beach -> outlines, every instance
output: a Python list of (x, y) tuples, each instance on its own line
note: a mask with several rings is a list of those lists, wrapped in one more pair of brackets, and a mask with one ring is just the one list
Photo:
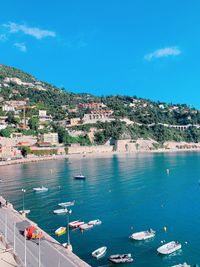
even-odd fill
[(104, 157), (110, 157), (114, 155), (131, 155), (145, 153), (171, 153), (188, 152), (192, 152), (197, 151), (195, 152), (200, 152), (200, 148), (185, 148), (180, 149), (176, 148), (170, 149), (165, 149), (161, 148), (163, 149), (145, 150), (139, 150), (131, 152), (119, 152), (115, 151), (111, 152), (100, 152), (82, 153), (59, 155), (44, 156), (36, 157), (37, 156), (31, 157), (4, 161), (0, 161), (0, 167), (9, 165), (30, 163), (54, 160), (73, 159), (79, 159), (82, 157), (95, 157), (99, 158)]

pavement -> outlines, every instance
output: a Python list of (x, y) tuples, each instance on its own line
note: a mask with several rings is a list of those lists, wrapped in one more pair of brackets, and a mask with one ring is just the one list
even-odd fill
[[(28, 240), (24, 238), (23, 232), (25, 228), (29, 225), (34, 225), (34, 223), (20, 215), (17, 211), (13, 209), (11, 205), (8, 205), (8, 207), (3, 206), (0, 210), (0, 231), (5, 238), (7, 244), (12, 248), (15, 254), (21, 261), (26, 267), (91, 267), (83, 261), (73, 253), (67, 250), (58, 242), (46, 233), (41, 229), (44, 234), (44, 238), (40, 242), (37, 240)], [(5, 203), (4, 199), (0, 197), (0, 202)]]
[(4, 242), (0, 242), (0, 266), (3, 267), (18, 267), (18, 265), (15, 260), (11, 252), (12, 252), (12, 249), (6, 249), (6, 246), (2, 243)]

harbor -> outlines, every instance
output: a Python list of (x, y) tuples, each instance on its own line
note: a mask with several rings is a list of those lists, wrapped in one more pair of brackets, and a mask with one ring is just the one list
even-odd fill
[[(2, 167), (1, 178), (1, 194), (13, 205), (17, 211), (24, 210), (31, 210), (27, 216), (33, 222), (37, 223), (44, 232), (48, 234), (48, 238), (57, 244), (56, 249), (63, 251), (64, 255), (70, 254), (60, 245), (67, 242), (67, 233), (70, 233), (70, 242), (73, 248), (73, 253), (79, 257), (90, 266), (106, 266), (113, 263), (109, 260), (112, 255), (118, 255), (112, 260), (123, 261), (130, 266), (142, 267), (146, 265), (150, 267), (158, 266), (163, 267), (171, 267), (185, 262), (192, 266), (199, 263), (198, 240), (199, 233), (198, 222), (200, 218), (198, 205), (190, 204), (200, 202), (198, 170), (199, 159), (199, 153), (187, 153), (126, 155), (94, 158), (95, 157), (82, 158), (81, 170), (86, 179), (82, 180), (73, 179), (79, 171), (80, 159), (76, 158), (65, 160), (41, 162)], [(70, 231), (63, 231), (63, 235), (56, 235), (55, 231), (62, 227), (66, 227), (69, 218)], [(38, 260), (39, 254), (39, 246), (29, 240), (28, 246), (32, 245), (35, 250), (35, 254)], [(172, 249), (161, 248), (159, 254), (157, 249), (172, 242), (178, 242), (182, 245), (171, 243)], [(52, 261), (55, 267), (63, 265), (57, 257), (53, 257)], [(66, 204), (72, 211), (68, 218), (65, 208)], [(64, 208), (63, 214), (59, 215), (53, 211)], [(104, 256), (98, 259), (94, 256), (96, 251)], [(44, 239), (41, 243), (42, 252), (44, 245), (49, 246)], [(162, 255), (162, 253), (170, 252), (174, 249), (178, 249), (169, 255)], [(24, 260), (24, 249), (22, 248), (21, 256)], [(98, 224), (91, 227), (90, 224), (94, 222)], [(22, 242), (26, 242), (21, 234)], [(6, 225), (2, 223), (3, 231)], [(45, 257), (42, 253), (41, 261)], [(4, 215), (1, 219), (5, 222)]]
[(0, 211), (0, 231), (3, 237), (5, 245), (7, 250), (9, 249), (12, 253), (13, 257), (16, 261), (16, 266), (23, 267), (31, 267), (29, 266), (38, 267), (57, 266), (62, 267), (66, 266), (71, 267), (71, 266), (78, 267), (89, 267), (89, 265), (83, 261), (70, 251), (63, 247), (60, 243), (50, 236), (44, 231), (37, 226), (37, 227), (43, 234), (43, 238), (36, 240), (30, 239), (29, 241), (23, 234), (25, 228), (31, 225), (35, 225), (37, 224), (20, 214), (14, 209), (12, 204), (7, 202), (1, 195), (0, 200), (2, 204)]

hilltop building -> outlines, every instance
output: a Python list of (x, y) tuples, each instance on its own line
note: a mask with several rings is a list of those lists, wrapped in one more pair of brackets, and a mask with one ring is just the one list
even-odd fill
[(47, 123), (52, 121), (52, 116), (51, 115), (47, 115), (47, 111), (45, 110), (39, 110), (39, 122), (42, 123)]
[(101, 109), (99, 110), (91, 110), (90, 113), (84, 114), (83, 120), (82, 118), (84, 124), (88, 124), (95, 123), (98, 121), (103, 122), (107, 121), (111, 121), (115, 119), (112, 117), (113, 111), (108, 109)]

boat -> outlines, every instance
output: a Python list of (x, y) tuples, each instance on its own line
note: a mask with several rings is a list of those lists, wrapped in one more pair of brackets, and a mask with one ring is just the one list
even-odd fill
[(105, 255), (107, 248), (108, 247), (105, 246), (101, 247), (92, 252), (92, 256), (98, 259)]
[(103, 222), (98, 219), (95, 220), (92, 220), (87, 223), (90, 225), (99, 225)]
[(63, 202), (58, 204), (59, 206), (64, 207), (73, 206), (75, 204), (75, 200), (73, 201), (69, 202), (71, 201), (67, 202)]
[(90, 225), (86, 223), (83, 224), (78, 227), (82, 230), (87, 230), (92, 228), (93, 226), (94, 225)]
[(48, 188), (43, 186), (41, 187), (34, 188), (32, 189), (36, 192), (44, 192), (48, 191)]
[(138, 233), (133, 233), (130, 237), (131, 239), (136, 240), (144, 240), (149, 239), (155, 237), (155, 233), (157, 233), (151, 229), (150, 229), (146, 231), (136, 232)]
[(62, 209), (58, 209), (53, 211), (53, 213), (59, 215), (68, 213), (68, 209), (64, 208)]
[(77, 221), (73, 221), (69, 223), (69, 227), (73, 228), (77, 228), (84, 224), (85, 222), (84, 221), (76, 220)]
[(133, 259), (130, 253), (128, 254), (120, 254), (112, 255), (109, 257), (109, 261), (113, 262), (114, 263), (129, 263), (133, 262)]
[(59, 236), (60, 236), (66, 233), (66, 227), (59, 227), (55, 232), (56, 235)]
[(171, 267), (191, 267), (191, 265), (186, 264), (188, 263), (184, 263), (182, 264), (178, 264)]
[(74, 179), (83, 180), (87, 178), (83, 175), (82, 174), (74, 176)]
[(180, 249), (181, 249), (181, 244), (179, 242), (175, 241), (172, 241), (158, 248), (157, 251), (158, 253), (163, 254), (165, 255), (170, 254)]
[(26, 209), (28, 210), (20, 210), (19, 213), (22, 214), (29, 214), (30, 212), (30, 210)]

